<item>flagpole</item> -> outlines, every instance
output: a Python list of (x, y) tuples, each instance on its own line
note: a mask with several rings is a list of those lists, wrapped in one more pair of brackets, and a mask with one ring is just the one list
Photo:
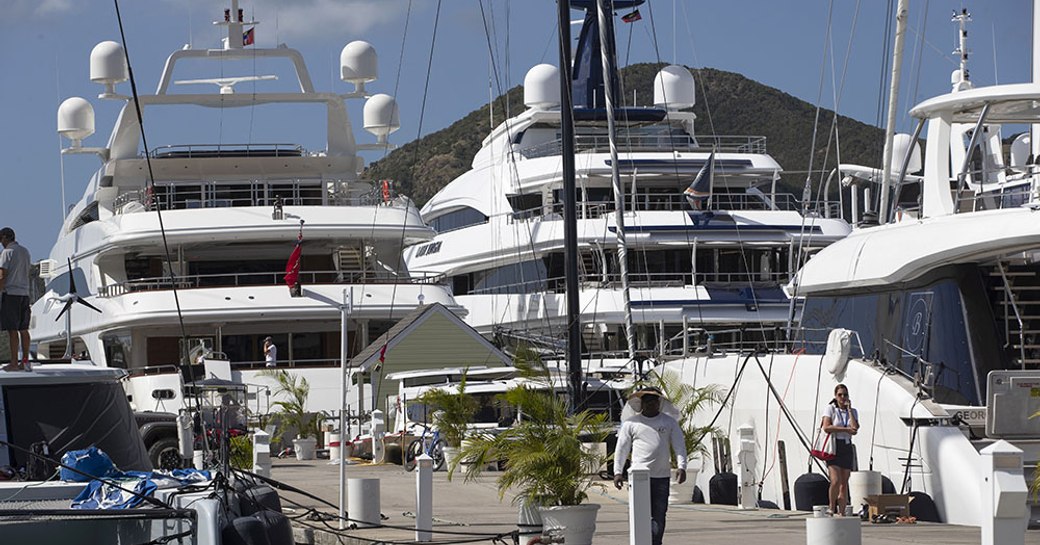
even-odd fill
[(341, 402), (339, 420), (339, 439), (340, 445), (339, 454), (339, 530), (345, 529), (346, 478), (345, 465), (345, 447), (347, 440), (346, 433), (347, 389), (348, 322), (352, 309), (352, 288), (343, 290), (343, 303), (340, 307), (341, 315), (341, 379), (340, 392)]

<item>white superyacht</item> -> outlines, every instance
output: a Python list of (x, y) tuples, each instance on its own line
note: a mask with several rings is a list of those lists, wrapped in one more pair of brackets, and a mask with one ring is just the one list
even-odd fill
[[(81, 355), (102, 366), (126, 368), (131, 376), (127, 391), (136, 410), (176, 411), (183, 404), (182, 383), (214, 374), (268, 391), (269, 381), (257, 376), (265, 367), (262, 339), (271, 335), (278, 351), (276, 365), (308, 379), (312, 387), (309, 410), (338, 410), (342, 310), (351, 298), (347, 357), (354, 355), (419, 304), (441, 303), (460, 312), (446, 288), (405, 268), (401, 248), (435, 236), (410, 200), (395, 192), (391, 181), (367, 182), (358, 177), (365, 164), (359, 150), (387, 148), (387, 136), (399, 127), (396, 102), (387, 95), (370, 95), (363, 86), (377, 77), (377, 56), (371, 45), (357, 40), (344, 47), (340, 57), (342, 79), (357, 86), (350, 95), (316, 90), (300, 52), (282, 45), (268, 48), (254, 45), (256, 21), (248, 21), (235, 0), (216, 24), (228, 30), (221, 49), (179, 49), (168, 57), (155, 93), (134, 98), (117, 94), (115, 86), (129, 79), (123, 46), (103, 41), (91, 53), (91, 80), (106, 87), (99, 98), (124, 103), (105, 146), (84, 148), (82, 140), (94, 132), (94, 110), (87, 100), (71, 97), (58, 109), (59, 132), (72, 142), (62, 153), (96, 154), (102, 164), (86, 184), (82, 198), (71, 207), (49, 257), (40, 263), (47, 291), (33, 306), (32, 336), (43, 356)], [(374, 144), (362, 144), (348, 115), (347, 100), (365, 100), (363, 127), (376, 136)], [(286, 286), (287, 261), (302, 236), (298, 294)], [(261, 127), (275, 128), (278, 137), (257, 137)], [(257, 409), (265, 413), (270, 396), (259, 395)], [(70, 320), (71, 347), (65, 333), (65, 319)], [(64, 306), (79, 299), (101, 312), (80, 305)], [(213, 362), (208, 369), (186, 363)], [(304, 145), (317, 140), (316, 150)]]

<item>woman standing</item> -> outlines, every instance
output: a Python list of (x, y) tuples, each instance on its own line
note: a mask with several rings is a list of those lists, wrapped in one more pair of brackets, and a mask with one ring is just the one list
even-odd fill
[(852, 407), (848, 389), (844, 384), (838, 384), (834, 390), (834, 398), (824, 407), (821, 428), (825, 432), (830, 433), (835, 446), (836, 456), (827, 462), (830, 480), (829, 495), (830, 510), (834, 514), (843, 515), (849, 502), (848, 482), (855, 460), (855, 447), (852, 442), (852, 436), (858, 432), (859, 426), (858, 412)]

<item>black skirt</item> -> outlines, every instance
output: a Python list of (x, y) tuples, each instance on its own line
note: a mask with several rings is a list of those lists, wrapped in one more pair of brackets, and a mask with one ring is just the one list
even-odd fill
[(836, 440), (835, 445), (836, 453), (836, 457), (826, 462), (827, 466), (837, 466), (844, 469), (855, 470), (855, 447), (853, 443), (840, 440)]

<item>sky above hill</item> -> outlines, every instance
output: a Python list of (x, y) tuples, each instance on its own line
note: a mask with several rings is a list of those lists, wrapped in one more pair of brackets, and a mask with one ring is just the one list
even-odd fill
[[(397, 96), (403, 127), (390, 138), (399, 145), (445, 127), (512, 86), (520, 85), (527, 70), (538, 63), (557, 64), (555, 1), (449, 0), (258, 0), (241, 2), (248, 16), (261, 22), (255, 29), (256, 45), (268, 47), (283, 43), (302, 51), (317, 89), (345, 94), (353, 88), (339, 79), (339, 52), (348, 41), (366, 40), (378, 50), (380, 77), (368, 89)], [(640, 8), (641, 21), (617, 24), (619, 63), (664, 62), (732, 71), (869, 124), (878, 124), (886, 57), (885, 30), (891, 18), (887, 1), (749, 0), (727, 1), (653, 0)], [(89, 54), (94, 45), (103, 40), (121, 41), (113, 2), (100, 0), (0, 0), (0, 64), (5, 78), (0, 90), (4, 131), (0, 132), (0, 159), (5, 168), (0, 199), (0, 224), (12, 226), (37, 261), (47, 257), (68, 208), (80, 198), (90, 176), (100, 165), (94, 156), (59, 156), (61, 142), (55, 130), (57, 107), (66, 97), (83, 96), (95, 106), (97, 131), (84, 145), (104, 146), (122, 103), (96, 99), (101, 87), (89, 81)], [(899, 131), (913, 129), (906, 112), (912, 103), (948, 91), (950, 72), (956, 68), (956, 31), (950, 15), (966, 6), (974, 18), (969, 27), (972, 78), (976, 86), (1029, 80), (1031, 3), (1024, 0), (972, 3), (934, 0), (911, 3), (900, 102)], [(220, 18), (231, 0), (124, 1), (120, 3), (130, 59), (140, 93), (153, 93), (167, 55), (189, 44), (194, 49), (219, 48), (221, 33), (211, 22)], [(218, 119), (219, 131), (199, 136), (194, 144), (277, 142), (277, 128), (248, 127), (249, 120)], [(207, 129), (206, 123), (173, 123), (155, 134), (174, 141), (190, 128)], [(349, 110), (362, 143), (375, 140), (360, 130), (361, 102), (351, 103)], [(381, 157), (377, 152), (365, 152), (369, 163)], [(128, 84), (118, 90), (129, 95)]]

